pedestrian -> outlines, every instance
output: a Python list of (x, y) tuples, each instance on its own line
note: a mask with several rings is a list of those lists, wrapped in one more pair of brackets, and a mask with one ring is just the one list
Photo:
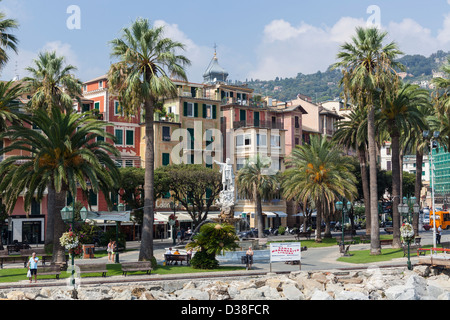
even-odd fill
[(440, 244), (441, 242), (442, 229), (440, 225), (439, 226), (437, 230), (436, 236), (436, 240), (437, 244)]
[(181, 230), (178, 230), (177, 235), (178, 244), (179, 243), (181, 243), (181, 234), (182, 236)]
[(31, 284), (32, 280), (33, 274), (35, 279), (35, 284), (37, 281), (37, 266), (39, 259), (40, 258), (36, 257), (36, 253), (34, 252), (33, 251), (32, 256), (29, 260), (28, 265), (28, 273), (27, 275)]
[(111, 257), (112, 257), (112, 250), (113, 240), (112, 242), (111, 238), (107, 246), (108, 260), (108, 262), (113, 262), (113, 261)]
[(111, 254), (112, 258), (111, 262), (115, 262), (115, 256), (117, 252), (117, 250), (118, 250), (116, 241), (114, 241), (112, 242), (111, 251), (112, 249)]
[(250, 246), (246, 252), (247, 261), (248, 269), (251, 270), (253, 262), (253, 255), (254, 253), (251, 246)]

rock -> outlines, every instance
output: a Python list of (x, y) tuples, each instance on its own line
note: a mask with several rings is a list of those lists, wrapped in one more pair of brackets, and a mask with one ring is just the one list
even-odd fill
[[(268, 285), (266, 285), (258, 289), (262, 292), (262, 293), (265, 299), (270, 300), (280, 300), (284, 298), (280, 295), (279, 289), (272, 287)], [(281, 291), (281, 288), (280, 289)]]
[(289, 300), (305, 300), (305, 296), (304, 295), (295, 285), (291, 284), (283, 286), (283, 290), (282, 292), (284, 296), (285, 297)]
[(245, 289), (240, 291), (239, 294), (234, 297), (234, 300), (261, 300), (264, 298), (262, 292), (259, 290), (255, 288), (248, 288), (250, 289)]
[(348, 291), (342, 290), (335, 295), (335, 299), (338, 300), (369, 300), (369, 297), (363, 293), (362, 292), (354, 291)]
[(185, 289), (175, 292), (175, 293), (180, 300), (209, 300), (209, 296), (208, 292), (197, 289), (193, 289), (183, 290)]
[(310, 300), (333, 300), (333, 297), (329, 294), (326, 292), (322, 291), (318, 289), (315, 289), (315, 290), (311, 296)]
[(10, 300), (25, 300), (25, 293), (22, 291), (12, 291), (7, 294), (7, 299)]

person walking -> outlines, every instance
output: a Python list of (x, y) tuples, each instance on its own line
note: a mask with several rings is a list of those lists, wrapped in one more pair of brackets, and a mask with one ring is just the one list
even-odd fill
[(111, 262), (115, 263), (115, 256), (117, 252), (118, 249), (116, 241), (112, 241), (111, 248), (111, 254), (112, 258)]
[(31, 257), (28, 262), (28, 275), (30, 283), (32, 282), (32, 278), (34, 274), (35, 282), (36, 284), (37, 280), (37, 266), (39, 259), (40, 258), (36, 257), (36, 253), (34, 252), (33, 252)]
[(440, 225), (437, 230), (436, 237), (436, 243), (438, 244), (442, 243), (441, 242), (442, 229)]
[(107, 246), (108, 260), (108, 262), (115, 262), (112, 259), (112, 248), (113, 242), (110, 238), (110, 241)]
[(254, 253), (251, 246), (250, 246), (246, 252), (247, 262), (247, 269), (250, 270), (251, 270), (253, 262), (253, 255)]

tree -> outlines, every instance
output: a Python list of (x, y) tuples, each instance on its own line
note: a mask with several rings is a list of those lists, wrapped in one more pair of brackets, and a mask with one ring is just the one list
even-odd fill
[[(32, 96), (28, 103), (27, 107), (31, 113), (40, 109), (46, 110), (50, 115), (53, 108), (57, 108), (64, 112), (71, 112), (73, 108), (74, 99), (78, 99), (81, 94), (81, 81), (75, 78), (72, 73), (77, 68), (71, 65), (64, 66), (65, 57), (61, 56), (57, 56), (55, 52), (42, 52), (38, 54), (38, 59), (34, 60), (34, 66), (30, 66), (26, 70), (30, 72), (31, 76), (24, 78), (25, 85), (23, 90)], [(48, 205), (48, 212), (45, 236), (45, 245), (47, 249), (52, 245), (54, 237), (54, 217), (52, 213), (55, 212), (55, 190), (49, 184), (47, 201)]]
[(377, 169), (376, 163), (377, 159), (376, 150), (375, 107), (374, 92), (380, 92), (380, 102), (383, 103), (386, 97), (395, 92), (398, 86), (399, 80), (395, 70), (403, 69), (401, 65), (395, 61), (398, 55), (403, 54), (398, 49), (395, 41), (383, 46), (383, 42), (388, 33), (379, 31), (376, 27), (370, 28), (365, 28), (357, 27), (356, 33), (351, 42), (343, 43), (337, 56), (339, 60), (332, 67), (342, 69), (342, 76), (341, 85), (343, 89), (345, 100), (349, 100), (352, 104), (365, 107), (368, 111), (368, 135), (370, 190), (371, 234), (371, 247), (370, 251), (372, 255), (377, 255), (381, 254), (381, 247), (379, 239), (379, 231), (377, 189), (376, 183)]
[(0, 82), (0, 132), (4, 131), (8, 128), (10, 124), (16, 124), (20, 122), (18, 114), (19, 110), (19, 103), (18, 98), (20, 97), (22, 90), (20, 84), (16, 84), (12, 81), (7, 82)]
[(256, 215), (258, 231), (258, 238), (263, 238), (264, 227), (262, 213), (262, 199), (269, 200), (273, 198), (273, 197), (279, 189), (279, 182), (277, 176), (275, 175), (269, 170), (271, 166), (271, 159), (268, 157), (257, 155), (248, 159), (244, 166), (239, 171), (236, 177), (236, 184), (240, 195), (256, 202)]
[(287, 168), (283, 174), (282, 185), (283, 193), (287, 200), (294, 200), (298, 203), (303, 203), (305, 208), (308, 201), (314, 201), (317, 210), (316, 231), (316, 242), (321, 242), (321, 224), (324, 210), (331, 212), (335, 202), (340, 197), (344, 197), (352, 202), (357, 195), (356, 180), (355, 176), (351, 173), (351, 163), (349, 158), (343, 156), (339, 148), (333, 143), (327, 140), (326, 136), (312, 136), (309, 145), (296, 146), (287, 160)]
[(355, 107), (347, 117), (349, 119), (336, 123), (337, 130), (333, 136), (333, 140), (349, 149), (355, 150), (359, 161), (360, 172), (360, 176), (362, 184), (362, 192), (365, 210), (366, 224), (366, 234), (370, 234), (370, 199), (368, 169), (366, 152), (368, 144), (367, 139), (367, 109), (359, 107)]
[(389, 134), (391, 139), (392, 180), (393, 214), (393, 248), (401, 248), (400, 229), (400, 218), (398, 206), (401, 201), (401, 192), (400, 194), (402, 169), (400, 165), (400, 139), (403, 134), (417, 128), (424, 128), (425, 124), (418, 106), (428, 104), (429, 95), (427, 91), (416, 85), (404, 84), (392, 95), (386, 97), (386, 101), (381, 109), (380, 126), (386, 130)]
[(111, 41), (112, 49), (112, 56), (120, 61), (111, 65), (108, 75), (111, 93), (118, 95), (119, 102), (127, 115), (138, 114), (143, 106), (145, 117), (145, 174), (144, 197), (144, 210), (142, 235), (139, 260), (151, 261), (153, 254), (154, 195), (154, 144), (153, 119), (154, 107), (160, 98), (176, 95), (176, 88), (169, 76), (187, 80), (184, 68), (190, 61), (185, 57), (176, 53), (177, 50), (184, 50), (184, 45), (163, 36), (164, 27), (151, 27), (147, 19), (138, 18), (129, 28), (123, 28), (121, 38), (117, 38)]
[(217, 267), (219, 263), (215, 258), (216, 255), (224, 252), (233, 250), (239, 247), (236, 242), (240, 239), (236, 236), (235, 228), (228, 224), (209, 223), (203, 225), (200, 229), (200, 231), (186, 247), (190, 249), (196, 249), (198, 250), (192, 259), (191, 264), (194, 268), (205, 269), (212, 269)]
[(220, 193), (222, 186), (221, 175), (218, 170), (207, 168), (201, 165), (189, 164), (180, 164), (178, 165), (172, 165), (161, 167), (161, 171), (165, 174), (164, 180), (166, 184), (166, 190), (171, 190), (174, 200), (178, 201), (185, 207), (187, 212), (193, 220), (194, 229), (207, 219), (208, 213), (211, 207), (215, 205), (215, 201)]
[(25, 88), (26, 92), (32, 95), (28, 105), (31, 111), (41, 108), (47, 109), (49, 113), (54, 106), (65, 112), (69, 112), (73, 109), (74, 99), (79, 99), (82, 94), (82, 82), (73, 76), (72, 72), (78, 70), (74, 65), (64, 65), (65, 59), (63, 56), (57, 56), (55, 52), (42, 52), (38, 54), (38, 59), (34, 60), (34, 66), (27, 67), (26, 70), (32, 75), (23, 79), (26, 83)]
[(18, 51), (17, 47), (18, 41), (15, 35), (10, 33), (11, 29), (17, 29), (19, 25), (17, 21), (13, 19), (5, 19), (6, 15), (2, 12), (0, 12), (0, 68), (4, 67), (7, 62), (9, 61), (9, 57), (6, 50), (13, 50), (16, 54)]
[(0, 163), (0, 174), (3, 178), (0, 184), (0, 190), (3, 194), (4, 203), (9, 211), (15, 206), (17, 199), (23, 195), (24, 201), (24, 210), (29, 210), (32, 198), (41, 201), (48, 186), (55, 190), (55, 202), (54, 207), (48, 214), (54, 217), (53, 262), (61, 263), (65, 261), (64, 247), (60, 245), (59, 239), (66, 228), (61, 217), (60, 210), (65, 206), (67, 191), (75, 195), (78, 187), (84, 190), (90, 189), (95, 193), (101, 192), (105, 195), (117, 188), (119, 174), (116, 166), (110, 155), (119, 156), (117, 149), (112, 145), (104, 141), (97, 141), (97, 137), (101, 136), (110, 139), (115, 139), (112, 135), (107, 134), (104, 130), (105, 122), (97, 120), (88, 114), (69, 113), (64, 115), (59, 108), (52, 108), (50, 115), (44, 110), (36, 110), (32, 116), (24, 116), (26, 121), (33, 124), (38, 130), (26, 126), (18, 125), (11, 126), (8, 131), (2, 134), (0, 138), (10, 140), (11, 144), (0, 150), (2, 154), (12, 151), (21, 151), (19, 155), (10, 156)]

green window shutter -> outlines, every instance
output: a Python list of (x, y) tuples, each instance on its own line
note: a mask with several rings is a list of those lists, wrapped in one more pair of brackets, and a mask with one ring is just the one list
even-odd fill
[(162, 165), (165, 166), (169, 165), (170, 163), (170, 154), (168, 153), (163, 153), (162, 156)]
[(187, 110), (188, 106), (187, 102), (184, 102), (184, 109), (183, 114), (186, 118), (187, 114)]
[(126, 145), (134, 145), (134, 131), (130, 130), (126, 130)]
[(194, 128), (189, 128), (187, 129), (190, 135), (190, 140), (191, 138), (190, 143), (191, 141), (190, 145), (190, 149), (192, 149), (193, 151), (194, 147)]
[(207, 116), (206, 104), (203, 104), (202, 106), (203, 114), (203, 118), (206, 118)]
[(194, 117), (198, 117), (198, 103), (194, 103)]
[(123, 143), (123, 131), (121, 130), (116, 129), (115, 131), (116, 143), (118, 145), (122, 145)]
[(212, 108), (212, 118), (215, 119), (217, 118), (217, 114), (216, 105), (213, 105)]

